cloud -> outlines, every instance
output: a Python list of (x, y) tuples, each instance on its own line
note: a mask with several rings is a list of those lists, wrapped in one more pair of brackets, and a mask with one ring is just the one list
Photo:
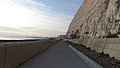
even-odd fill
[(29, 26), (35, 25), (34, 24), (32, 18), (33, 18), (35, 13), (30, 9), (22, 7), (22, 6), (15, 5), (11, 3), (4, 3), (0, 2), (0, 20), (1, 18), (0, 23), (1, 26), (14, 27)]
[(34, 36), (43, 36), (43, 33), (35, 32), (33, 31), (35, 30), (31, 31), (33, 30), (28, 30), (20, 28), (16, 28), (6, 27), (0, 26), (0, 37), (22, 37), (27, 36), (25, 37)]
[(41, 8), (41, 10), (51, 8), (53, 8), (41, 2), (37, 2), (33, 0), (11, 0), (11, 2), (13, 2), (22, 6), (34, 9), (40, 10)]
[[(35, 6), (50, 7), (43, 4), (39, 2), (40, 3), (38, 3), (32, 0), (2, 0), (5, 2), (0, 2), (0, 19), (1, 17), (0, 24), (2, 26), (7, 26), (3, 28), (0, 30), (1, 35), (7, 34), (6, 35), (10, 33), (11, 37), (12, 35), (19, 36), (47, 36), (57, 36), (61, 34), (65, 34), (66, 32), (71, 19), (71, 16), (66, 15), (58, 13), (53, 13), (42, 10), (42, 11), (39, 10), (35, 8), (34, 9), (29, 7), (23, 6), (22, 4), (22, 6), (15, 2), (12, 1), (27, 1), (27, 3), (32, 4)], [(38, 8), (40, 9), (42, 7)], [(10, 28), (11, 27), (13, 28)], [(24, 27), (26, 28), (23, 28)]]
[(56, 34), (56, 33), (50, 30), (41, 28), (31, 27), (26, 27), (18, 28), (4, 27), (0, 26), (0, 37), (36, 37), (34, 36), (38, 37), (42, 36), (40, 37), (52, 37), (50, 36), (54, 37)]
[(39, 3), (36, 2), (32, 0), (25, 0), (32, 4), (39, 6), (45, 7), (48, 6), (44, 4), (39, 2)]

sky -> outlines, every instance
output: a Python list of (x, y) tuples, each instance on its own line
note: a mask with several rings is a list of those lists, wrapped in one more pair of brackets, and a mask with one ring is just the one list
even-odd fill
[(83, 1), (84, 0), (0, 0), (0, 37), (6, 36), (4, 37), (21, 36), (41, 36), (46, 37), (44, 36), (51, 37), (52, 37), (65, 34), (67, 31), (69, 25), (73, 17), (79, 8)]

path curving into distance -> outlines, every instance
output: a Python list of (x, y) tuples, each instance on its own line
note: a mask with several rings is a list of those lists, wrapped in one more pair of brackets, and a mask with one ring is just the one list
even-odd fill
[(68, 44), (62, 41), (59, 42), (54, 46), (48, 49), (44, 52), (41, 54), (39, 54), (31, 59), (27, 62), (20, 66), (19, 68), (89, 68), (89, 66), (75, 53), (68, 45)]

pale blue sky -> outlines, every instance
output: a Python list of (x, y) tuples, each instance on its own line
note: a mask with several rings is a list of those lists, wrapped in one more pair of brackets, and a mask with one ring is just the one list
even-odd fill
[(80, 6), (80, 4), (84, 1), (82, 0), (14, 0), (14, 1), (27, 7), (34, 8), (40, 11), (43, 11), (51, 13), (58, 13), (62, 14), (69, 15), (73, 16)]
[[(68, 26), (72, 19), (75, 14), (80, 6), (82, 4), (83, 0), (0, 0), (0, 18), (3, 20), (0, 20), (0, 29), (1, 29), (2, 26), (2, 30), (0, 30), (0, 32), (2, 34), (7, 33), (5, 34), (10, 33), (14, 35), (32, 36), (57, 36), (61, 34), (65, 34), (67, 30)], [(10, 29), (8, 31), (8, 28), (12, 28)], [(4, 26), (4, 30), (3, 28)]]

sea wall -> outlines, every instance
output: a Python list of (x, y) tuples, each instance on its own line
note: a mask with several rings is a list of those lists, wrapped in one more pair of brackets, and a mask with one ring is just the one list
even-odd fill
[(28, 60), (32, 57), (48, 48), (56, 43), (54, 42), (56, 41), (33, 41), (31, 42), (23, 42), (9, 43), (0, 44), (0, 68), (16, 68), (20, 65), (24, 63), (24, 62)]
[(69, 41), (77, 44), (82, 44), (86, 46), (87, 47), (89, 47), (93, 50), (97, 51), (99, 53), (105, 52), (103, 53), (108, 54), (111, 56), (109, 57), (114, 57), (119, 60), (120, 60), (120, 38), (106, 38), (102, 39), (98, 38), (99, 39), (88, 38), (90, 39), (79, 40), (81, 39), (69, 39)]

